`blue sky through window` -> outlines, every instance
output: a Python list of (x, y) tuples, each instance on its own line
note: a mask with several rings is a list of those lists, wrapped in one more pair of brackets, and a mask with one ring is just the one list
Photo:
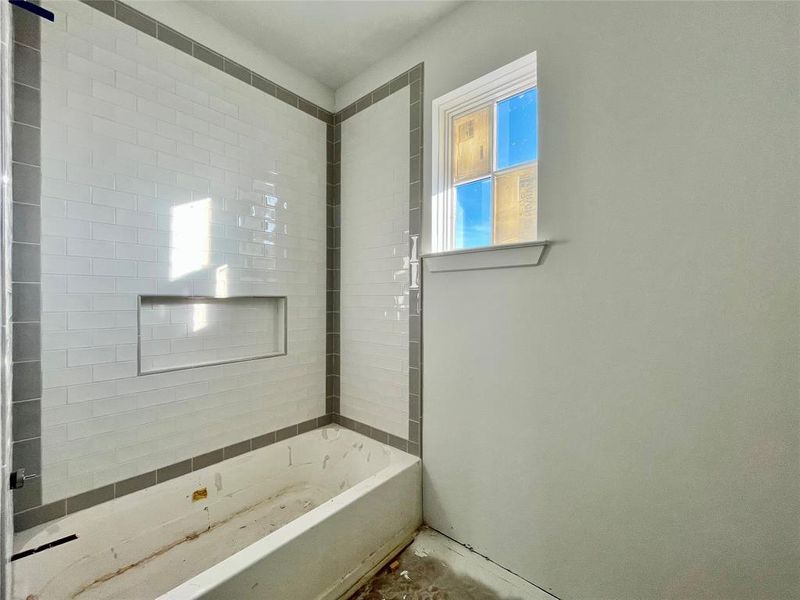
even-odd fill
[(492, 219), (491, 178), (486, 178), (456, 187), (456, 212), (455, 235), (455, 248), (459, 249), (486, 246), (492, 245)]
[(538, 97), (537, 88), (522, 93), (507, 99), (497, 104), (497, 112), (496, 159), (497, 169), (502, 169), (538, 159), (538, 126), (537, 111)]

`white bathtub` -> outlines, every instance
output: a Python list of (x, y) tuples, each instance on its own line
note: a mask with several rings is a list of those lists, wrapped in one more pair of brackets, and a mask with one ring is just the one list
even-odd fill
[[(351, 431), (333, 426), (312, 431), (17, 534), (14, 552), (20, 552), (75, 533), (78, 539), (13, 562), (15, 600), (32, 596), (40, 600), (75, 598), (86, 599), (227, 599), (301, 600), (346, 598), (363, 579), (409, 540), (421, 523), (420, 468), (419, 459)], [(207, 499), (193, 499), (193, 492), (206, 489)]]

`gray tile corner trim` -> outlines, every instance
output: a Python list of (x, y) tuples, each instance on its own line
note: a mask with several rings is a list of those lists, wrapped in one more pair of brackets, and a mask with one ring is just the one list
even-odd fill
[(326, 413), (338, 414), (340, 410), (340, 305), (340, 217), (341, 213), (340, 188), (341, 125), (334, 114), (334, 124), (328, 124), (326, 142), (327, 158), (326, 207), (326, 325)]
[[(415, 127), (412, 122), (411, 130), (421, 128), (422, 123), (421, 118), (422, 113), (421, 106), (423, 91), (424, 63), (420, 63), (415, 66), (353, 102), (334, 115), (335, 123), (341, 123), (390, 95), (410, 85), (411, 98), (410, 102), (412, 115), (415, 110), (419, 110), (419, 119)], [(414, 152), (411, 157), (419, 153)], [(416, 107), (417, 102), (421, 103)]]
[(227, 446), (220, 448), (123, 480), (42, 505), (31, 506), (14, 514), (15, 531), (21, 531), (67, 515), (164, 482), (223, 461), (293, 437), (334, 423), (336, 417), (330, 413), (314, 418)]
[[(14, 5), (11, 12), (14, 45), (13, 100), (11, 117), (13, 130), (12, 143), (11, 221), (12, 233), (11, 256), (11, 320), (12, 342), (11, 346), (12, 458), (14, 469), (24, 468), (27, 474), (41, 476), (26, 482), (24, 487), (13, 491), (14, 512), (37, 511), (42, 504), (41, 399), (41, 284), (40, 261), (41, 227), (40, 201), (41, 185), (41, 42), (41, 19)], [(40, 514), (49, 514), (41, 509)]]
[[(424, 63), (420, 63), (355, 101), (334, 115), (334, 130), (329, 132), (329, 173), (328, 177), (329, 195), (335, 193), (336, 204), (328, 207), (328, 274), (329, 278), (328, 297), (328, 412), (334, 413), (334, 420), (341, 425), (399, 449), (421, 457), (422, 403), (421, 377), (422, 361), (422, 285), (418, 251), (421, 234), (423, 142), (423, 109)], [(341, 123), (405, 87), (409, 87), (409, 250), (409, 415), (407, 438), (401, 438), (340, 414), (339, 377), (339, 324), (340, 210), (340, 163)], [(331, 286), (332, 272), (336, 277)], [(335, 346), (331, 340), (331, 336), (335, 336)], [(331, 348), (337, 351), (331, 355)]]
[(211, 67), (221, 71), (328, 124), (333, 123), (333, 114), (325, 109), (280, 86), (265, 77), (186, 36), (145, 14), (118, 0), (80, 0), (85, 4), (107, 15), (207, 64)]

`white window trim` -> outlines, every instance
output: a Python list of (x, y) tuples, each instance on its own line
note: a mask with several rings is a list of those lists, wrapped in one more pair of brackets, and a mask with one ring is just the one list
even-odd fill
[(536, 52), (533, 52), (432, 101), (432, 183), (431, 198), (432, 202), (431, 227), (432, 252), (436, 253), (447, 252), (453, 249), (454, 198), (453, 188), (450, 184), (452, 167), (450, 159), (451, 125), (453, 117), (469, 112), (482, 105), (502, 100), (537, 85)]

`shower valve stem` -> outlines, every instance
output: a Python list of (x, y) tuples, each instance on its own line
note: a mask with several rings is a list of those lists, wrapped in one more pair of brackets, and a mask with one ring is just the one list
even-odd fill
[(21, 468), (14, 471), (10, 474), (10, 489), (14, 490), (23, 488), (25, 481), (38, 478), (41, 476), (38, 474), (26, 474), (24, 468)]

